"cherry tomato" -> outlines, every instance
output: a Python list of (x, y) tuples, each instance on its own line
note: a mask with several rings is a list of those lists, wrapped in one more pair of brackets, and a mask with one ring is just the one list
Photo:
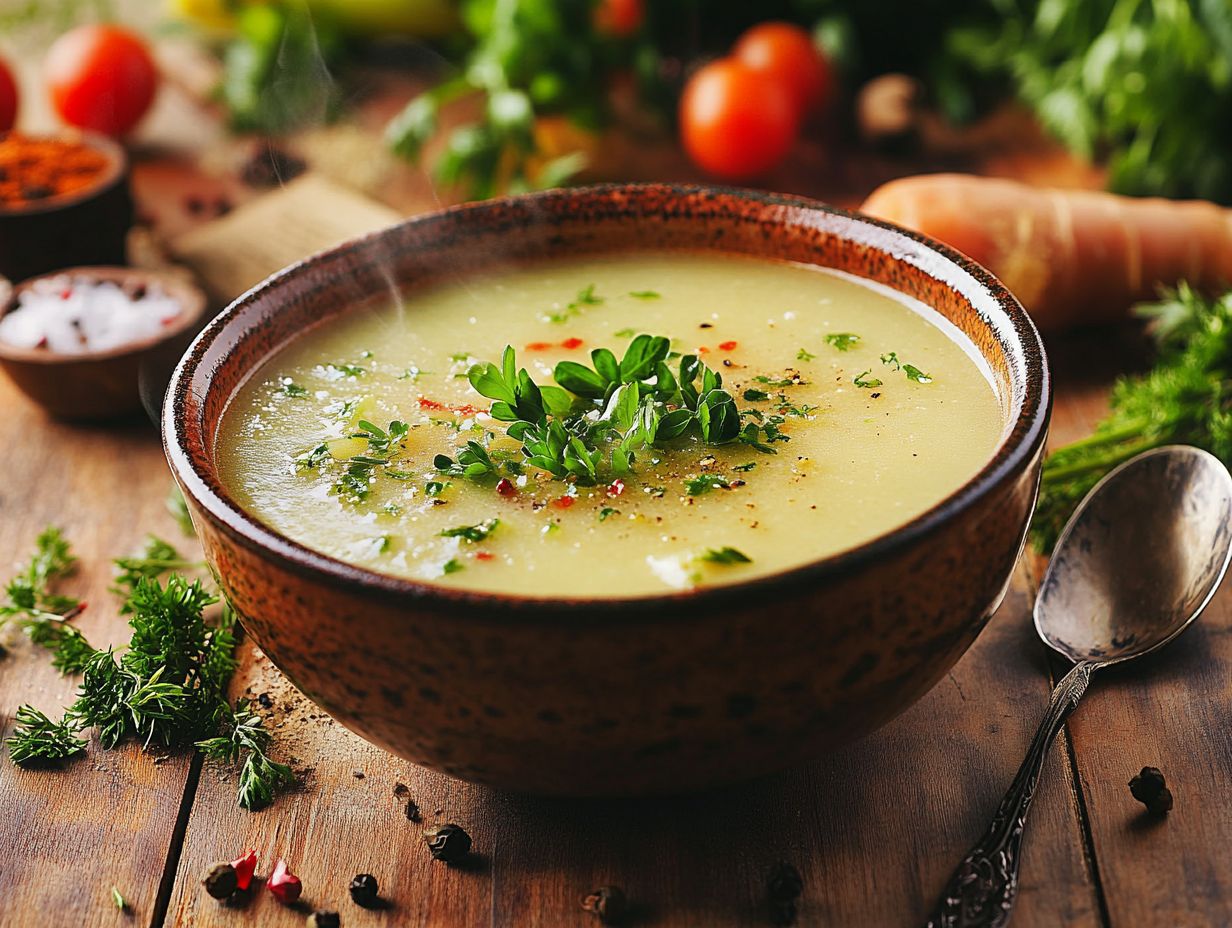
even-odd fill
[(635, 34), (640, 28), (644, 19), (644, 0), (601, 0), (594, 11), (594, 23), (597, 31), (604, 34), (623, 38)]
[(109, 25), (84, 25), (76, 28), (58, 38), (50, 48), (45, 61), (45, 75), (55, 109), (63, 120), (71, 125), (115, 136), (123, 135), (133, 128), (147, 111), (155, 95), (159, 78), (154, 62), (143, 40), (129, 31)]
[(795, 142), (799, 121), (792, 94), (782, 83), (766, 73), (753, 70), (735, 59), (727, 58), (710, 63), (699, 70), (688, 81), (680, 102), (680, 129), (683, 145), (694, 163), (709, 173), (730, 180), (746, 179), (760, 174), (780, 163)]
[(6, 132), (14, 127), (18, 105), (18, 93), (15, 80), (10, 70), (3, 60), (0, 60), (0, 132)]
[(827, 103), (833, 90), (834, 78), (828, 62), (816, 46), (807, 30), (793, 24), (782, 22), (764, 22), (749, 29), (739, 38), (732, 50), (733, 56), (751, 68), (772, 75), (788, 87), (802, 116), (813, 111)]

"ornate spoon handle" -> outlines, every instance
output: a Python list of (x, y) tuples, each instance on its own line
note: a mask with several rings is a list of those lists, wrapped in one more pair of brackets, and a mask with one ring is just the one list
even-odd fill
[(957, 868), (947, 884), (926, 928), (998, 928), (1008, 921), (1017, 891), (1020, 850), (1026, 818), (1049, 747), (1087, 688), (1091, 673), (1099, 664), (1082, 660), (1053, 689), (1046, 716), (1037, 730), (1026, 756), (987, 830)]

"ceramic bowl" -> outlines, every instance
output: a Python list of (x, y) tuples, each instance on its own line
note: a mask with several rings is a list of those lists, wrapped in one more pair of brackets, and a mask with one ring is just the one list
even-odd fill
[(92, 186), (71, 194), (34, 201), (20, 207), (0, 206), (0, 275), (17, 281), (63, 268), (86, 265), (120, 265), (126, 262), (126, 238), (135, 216), (129, 185), (129, 162), (124, 149), (111, 139), (94, 133), (65, 133), (65, 137), (79, 141), (104, 154), (109, 167)]
[[(361, 736), (403, 757), (458, 777), (521, 791), (562, 795), (630, 795), (694, 790), (764, 774), (819, 755), (882, 724), (930, 689), (966, 650), (999, 604), (1018, 556), (1035, 498), (1050, 407), (1049, 377), (1041, 340), (1021, 307), (995, 279), (951, 249), (902, 229), (803, 199), (723, 189), (638, 184), (558, 191), (459, 207), (410, 220), (291, 266), (245, 295), (204, 329), (174, 373), (163, 414), (164, 447), (214, 571), (256, 642), (304, 693)], [(990, 366), (1002, 404), (1005, 432), (992, 457), (974, 477), (922, 516), (857, 548), (745, 583), (632, 599), (537, 599), (462, 591), (374, 573), (315, 552), (270, 529), (236, 503), (217, 476), (215, 442), (220, 416), (237, 389), (273, 351), (307, 328), (386, 294), (391, 280), (412, 292), (466, 267), (479, 272), (553, 258), (630, 248), (735, 253), (839, 269), (891, 287), (935, 307), (968, 336)]]
[[(67, 277), (73, 280), (112, 281), (123, 287), (149, 287), (156, 284), (180, 303), (180, 314), (156, 336), (113, 349), (75, 354), (58, 353), (42, 348), (19, 348), (0, 341), (0, 365), (21, 391), (55, 417), (70, 420), (101, 420), (128, 416), (143, 409), (142, 380), (159, 380), (159, 370), (164, 380), (199, 328), (206, 306), (205, 294), (198, 287), (171, 273), (122, 267), (80, 267), (56, 272), (45, 277)], [(0, 317), (15, 306), (20, 293), (42, 278), (33, 278), (16, 287), (7, 306), (0, 307)]]

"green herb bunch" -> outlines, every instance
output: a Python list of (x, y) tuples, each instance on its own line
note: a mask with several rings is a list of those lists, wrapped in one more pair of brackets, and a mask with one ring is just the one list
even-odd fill
[(0, 627), (13, 619), (21, 620), (29, 627), (30, 623), (46, 621), (63, 621), (65, 617), (79, 611), (82, 605), (76, 598), (56, 594), (51, 590), (54, 582), (69, 575), (75, 570), (76, 559), (71, 553), (69, 545), (58, 528), (48, 527), (36, 538), (36, 550), (30, 561), (5, 587), (6, 600), (0, 604)]
[(1145, 375), (1121, 378), (1113, 388), (1110, 412), (1090, 436), (1053, 452), (1045, 462), (1040, 497), (1032, 527), (1033, 542), (1040, 552), (1050, 551), (1074, 508), (1104, 475), (1138, 453), (1167, 444), (1184, 443), (1201, 447), (1232, 464), (1232, 291), (1216, 299), (1203, 298), (1184, 284), (1162, 301), (1137, 308), (1140, 315), (1152, 319), (1152, 329), (1160, 347), (1157, 365)]
[[(1086, 0), (1077, 4), (1044, 0), (985, 0), (997, 17), (978, 26), (952, 28), (945, 45), (958, 70), (969, 64), (980, 76), (1007, 76), (1015, 92), (1032, 107), (1043, 124), (1070, 148), (1088, 158), (1103, 158), (1109, 167), (1109, 188), (1122, 193), (1192, 196), (1232, 203), (1232, 31), (1232, 5), (1216, 0)], [(966, 83), (979, 84), (973, 76)]]
[[(177, 747), (194, 744), (210, 756), (237, 762), (243, 757), (239, 791), (240, 805), (250, 809), (268, 803), (275, 791), (295, 782), (291, 769), (268, 758), (269, 734), (244, 702), (233, 710), (226, 697), (227, 685), (236, 666), (234, 614), (226, 605), (212, 622), (205, 614), (219, 599), (199, 582), (173, 572), (163, 584), (158, 578), (168, 570), (194, 567), (167, 542), (151, 537), (142, 556), (118, 559), (115, 591), (125, 596), (120, 613), (128, 615), (132, 634), (128, 646), (120, 651), (94, 649), (79, 631), (56, 616), (27, 620), (32, 641), (51, 650), (53, 666), (65, 673), (83, 674), (77, 697), (58, 723), (28, 705), (17, 710), (15, 731), (7, 741), (13, 762), (23, 764), (58, 762), (85, 751), (79, 732), (94, 728), (104, 749), (111, 749), (130, 737), (145, 746)], [(32, 565), (13, 582), (24, 591), (31, 579), (56, 575), (74, 562), (60, 533), (50, 529), (39, 536), (38, 551)], [(35, 586), (34, 597), (42, 604), (50, 597), (44, 586)]]
[[(593, 368), (570, 360), (557, 363), (553, 375), (559, 386), (538, 386), (525, 369), (518, 369), (514, 349), (506, 346), (500, 366), (490, 363), (474, 365), (467, 374), (474, 390), (493, 401), (489, 412), (496, 421), (508, 422), (507, 435), (521, 443), (524, 462), (556, 477), (590, 484), (605, 474), (623, 475), (632, 472), (638, 453), (672, 439), (691, 437), (713, 446), (740, 440), (767, 454), (776, 452), (761, 439), (760, 413), (738, 410), (721, 377), (693, 355), (682, 355), (675, 371), (667, 362), (672, 354), (668, 338), (643, 334), (634, 337), (621, 359), (604, 347), (591, 352)], [(439, 454), (433, 464), (444, 473), (478, 478), (498, 471), (499, 465), (481, 444), (471, 440), (455, 459)], [(788, 440), (776, 429), (765, 434), (772, 440)]]

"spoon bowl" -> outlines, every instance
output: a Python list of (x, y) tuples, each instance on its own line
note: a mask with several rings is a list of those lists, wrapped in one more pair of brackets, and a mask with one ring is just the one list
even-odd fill
[(1232, 556), (1232, 477), (1218, 458), (1193, 446), (1166, 446), (1141, 454), (1112, 471), (1094, 488), (1063, 530), (1051, 559), (1035, 604), (1034, 621), (1039, 635), (1047, 644), (1075, 663), (1088, 660), (1105, 666), (1141, 656), (1171, 641), (1201, 613), (1217, 589)]

